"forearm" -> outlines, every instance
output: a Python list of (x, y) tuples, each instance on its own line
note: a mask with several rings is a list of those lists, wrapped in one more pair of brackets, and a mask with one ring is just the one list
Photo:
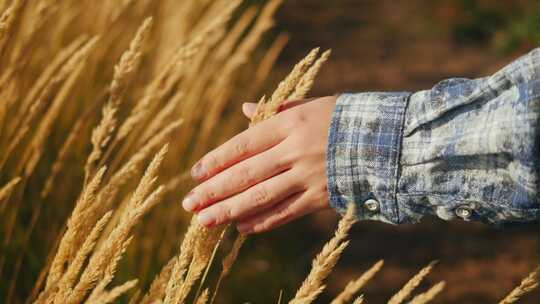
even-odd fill
[[(331, 204), (339, 210), (350, 200), (361, 206), (359, 216), (364, 219), (375, 219), (397, 224), (418, 221), (424, 214), (433, 214), (447, 220), (457, 218), (494, 223), (535, 220), (540, 217), (540, 209), (538, 197), (539, 153), (538, 149), (539, 135), (538, 129), (540, 88), (538, 75), (540, 75), (539, 54), (536, 50), (490, 77), (476, 80), (452, 79), (440, 83), (432, 89), (412, 94), (406, 93), (383, 93), (343, 94), (338, 99), (331, 126), (327, 159), (328, 181)], [(373, 201), (368, 199), (376, 199), (380, 209), (370, 211)]]

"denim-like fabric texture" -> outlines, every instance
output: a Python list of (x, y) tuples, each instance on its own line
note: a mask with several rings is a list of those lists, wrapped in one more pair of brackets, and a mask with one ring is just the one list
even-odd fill
[[(329, 132), (327, 156), (328, 189), (332, 206), (342, 213), (349, 202), (356, 202), (359, 218), (378, 220), (395, 224), (417, 222), (426, 214), (435, 215), (445, 220), (458, 218), (496, 224), (540, 220), (539, 180), (540, 172), (540, 49), (536, 49), (491, 76), (479, 79), (456, 78), (443, 81), (431, 89), (415, 93), (372, 93), (343, 94), (338, 97)], [(380, 211), (370, 212), (362, 204), (371, 197), (380, 203)], [(470, 210), (466, 218), (457, 210)]]

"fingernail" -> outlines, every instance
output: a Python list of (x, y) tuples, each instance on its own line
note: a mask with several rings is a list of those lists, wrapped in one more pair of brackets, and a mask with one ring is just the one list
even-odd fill
[(191, 176), (195, 179), (199, 179), (203, 178), (205, 174), (203, 166), (201, 161), (199, 161), (192, 167), (191, 172)]
[(198, 213), (197, 219), (198, 223), (203, 226), (207, 227), (211, 226), (214, 222), (214, 220), (209, 212), (203, 212), (205, 211)]
[(182, 205), (185, 210), (190, 211), (190, 212), (194, 210), (197, 204), (197, 201), (195, 193), (192, 191), (185, 196), (182, 202)]
[(247, 116), (251, 116), (256, 112), (257, 108), (257, 104), (255, 103), (243, 103), (242, 108), (243, 111)]

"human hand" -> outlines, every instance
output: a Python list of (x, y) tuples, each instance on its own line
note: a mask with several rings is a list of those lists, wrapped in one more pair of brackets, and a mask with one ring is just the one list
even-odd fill
[[(304, 100), (287, 103), (278, 114), (249, 128), (207, 154), (192, 169), (192, 176), (201, 183), (186, 196), (182, 203), (186, 210), (198, 213), (197, 218), (201, 225), (209, 227), (236, 220), (238, 231), (246, 234), (267, 231), (310, 213), (329, 208), (327, 189), (326, 164), (326, 151), (328, 131), (336, 97), (331, 96), (316, 99), (312, 101)], [(256, 104), (248, 103), (243, 105), (243, 112), (249, 118), (255, 113)]]

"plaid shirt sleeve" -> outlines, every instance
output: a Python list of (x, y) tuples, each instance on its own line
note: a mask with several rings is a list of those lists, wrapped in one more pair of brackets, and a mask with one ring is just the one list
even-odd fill
[(540, 49), (536, 49), (489, 77), (474, 80), (458, 78), (442, 81), (430, 90), (413, 93), (372, 93), (343, 94), (338, 97), (330, 128), (327, 155), (328, 188), (331, 205), (342, 213), (347, 203), (354, 202), (360, 219), (372, 219), (395, 224), (417, 222), (425, 215), (435, 215), (445, 220), (457, 219), (479, 221), (491, 224), (540, 220), (540, 200), (538, 194), (540, 187), (540, 132), (538, 124), (540, 117)]

